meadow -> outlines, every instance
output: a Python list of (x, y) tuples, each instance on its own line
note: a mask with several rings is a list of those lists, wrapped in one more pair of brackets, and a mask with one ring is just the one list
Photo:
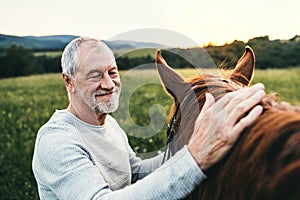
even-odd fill
[[(68, 103), (67, 94), (60, 74), (47, 74), (16, 78), (0, 79), (0, 93), (1, 97), (0, 102), (0, 171), (0, 195), (1, 199), (38, 199), (36, 184), (31, 169), (31, 162), (36, 134), (40, 126), (45, 123), (56, 109), (63, 109), (67, 107)], [(119, 110), (113, 114), (128, 134), (130, 142), (134, 150), (143, 157), (147, 157), (163, 150), (165, 143), (166, 118), (173, 102), (163, 89), (154, 70), (138, 70), (134, 71), (121, 71), (123, 86)], [(300, 67), (295, 68), (281, 69), (256, 70), (253, 83), (261, 82), (265, 84), (267, 93), (272, 92), (277, 92), (281, 100), (289, 102), (294, 105), (300, 105)], [(185, 77), (189, 77), (199, 72), (193, 69), (181, 69), (177, 71)], [(201, 73), (208, 73), (204, 69)]]

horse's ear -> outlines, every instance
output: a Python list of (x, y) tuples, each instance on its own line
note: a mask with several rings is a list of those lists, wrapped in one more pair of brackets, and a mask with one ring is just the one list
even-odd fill
[(245, 47), (245, 52), (238, 62), (233, 72), (230, 77), (230, 81), (231, 80), (242, 85), (247, 86), (249, 85), (253, 77), (253, 74), (255, 66), (255, 55), (252, 49), (248, 46)]
[(184, 80), (181, 76), (170, 67), (168, 65), (162, 56), (160, 50), (156, 50), (156, 68), (157, 68), (160, 79), (166, 91), (173, 97), (178, 101), (182, 100), (186, 93), (190, 88), (190, 85), (186, 82)]

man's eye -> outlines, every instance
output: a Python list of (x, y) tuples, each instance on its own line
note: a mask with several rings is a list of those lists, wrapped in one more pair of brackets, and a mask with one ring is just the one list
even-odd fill
[(108, 73), (111, 75), (118, 75), (118, 71), (117, 70), (113, 70)]
[(91, 76), (91, 78), (100, 78), (102, 76), (98, 75), (93, 75), (95, 76)]
[(101, 74), (97, 73), (98, 74), (91, 74), (89, 77), (88, 75), (88, 79), (92, 80), (99, 79), (101, 78)]

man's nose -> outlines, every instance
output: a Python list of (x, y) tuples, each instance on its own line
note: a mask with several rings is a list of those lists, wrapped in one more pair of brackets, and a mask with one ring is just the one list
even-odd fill
[(100, 85), (102, 89), (110, 90), (114, 89), (115, 85), (115, 84), (111, 78), (108, 73), (104, 73), (102, 78), (100, 82)]

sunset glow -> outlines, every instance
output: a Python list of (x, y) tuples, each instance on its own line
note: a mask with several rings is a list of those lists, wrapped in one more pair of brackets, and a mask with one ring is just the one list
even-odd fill
[(168, 0), (164, 1), (158, 0), (146, 1), (142, 2), (137, 0), (120, 1), (110, 0), (112, 1), (94, 0), (87, 1), (79, 0), (48, 0), (44, 1), (32, 0), (25, 1), (19, 0), (6, 1), (2, 0), (0, 10), (0, 33), (9, 35), (26, 36), (30, 35), (37, 36), (69, 34), (72, 35), (82, 35), (105, 39), (109, 39), (121, 33), (137, 29), (146, 28), (155, 28), (171, 30), (184, 35), (200, 45), (229, 43), (235, 40), (241, 40), (245, 42), (254, 37), (263, 36), (267, 35), (272, 39), (289, 39), (300, 33), (299, 18), (300, 20), (300, 1), (296, 0), (278, 0), (274, 1), (268, 0), (254, 0), (250, 1), (230, 0), (226, 1), (218, 0), (205, 1), (193, 0)]

